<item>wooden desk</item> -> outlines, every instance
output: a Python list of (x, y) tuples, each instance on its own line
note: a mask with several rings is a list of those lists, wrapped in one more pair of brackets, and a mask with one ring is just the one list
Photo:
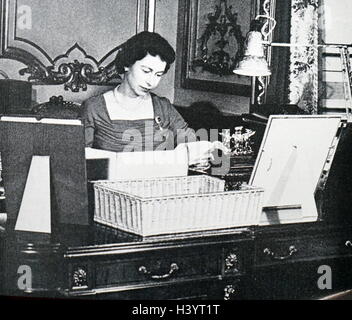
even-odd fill
[[(61, 226), (56, 239), (30, 234), (17, 233), (13, 234), (0, 233), (0, 253), (1, 251), (0, 266), (3, 270), (4, 293), (10, 295), (28, 295), (76, 298), (109, 299), (181, 299), (314, 299), (352, 288), (352, 225), (351, 204), (352, 184), (350, 180), (351, 164), (351, 156), (343, 156), (351, 150), (350, 143), (346, 142), (346, 148), (334, 162), (339, 169), (336, 175), (332, 175), (332, 180), (324, 195), (325, 221), (269, 226), (262, 226), (147, 238), (135, 236), (96, 224), (89, 228)], [(229, 188), (235, 184), (248, 181), (253, 162), (236, 163), (233, 170), (223, 176), (227, 180)], [(31, 267), (33, 277), (32, 290), (23, 291), (18, 288), (17, 283), (20, 276), (17, 272), (20, 265), (27, 265)], [(327, 275), (324, 270), (319, 274), (320, 266), (327, 266), (331, 271), (331, 288), (320, 288), (318, 282), (321, 276)]]
[[(245, 296), (245, 285), (248, 271), (252, 263), (253, 255), (247, 252), (253, 252), (254, 244), (251, 230), (246, 228), (207, 232), (144, 238), (95, 224), (90, 230), (79, 230), (75, 227), (75, 232), (68, 232), (69, 228), (65, 227), (67, 233), (56, 244), (43, 238), (34, 241), (32, 235), (22, 233), (6, 237), (7, 256), (5, 268), (7, 295), (21, 295), (79, 297), (101, 299), (174, 299), (178, 298), (219, 299), (241, 298)], [(20, 265), (32, 266), (32, 290), (19, 290), (16, 285), (19, 277), (17, 270)], [(26, 241), (25, 236), (30, 236), (31, 242)]]
[[(3, 239), (6, 255), (2, 260), (4, 264), (5, 283), (4, 294), (15, 295), (95, 299), (196, 299), (315, 299), (340, 291), (352, 288), (352, 275), (350, 271), (352, 264), (352, 227), (331, 225), (321, 222), (290, 225), (231, 229), (206, 232), (144, 238), (126, 233), (96, 224), (89, 230), (65, 226), (66, 234), (62, 232), (62, 238), (55, 241), (26, 234), (7, 235)], [(20, 265), (27, 265), (31, 267), (33, 277), (32, 290), (20, 290), (17, 285), (20, 276), (17, 272)], [(331, 267), (332, 289), (323, 289), (318, 286), (318, 279), (326, 273), (319, 273), (319, 266)], [(28, 235), (32, 241), (25, 240)]]

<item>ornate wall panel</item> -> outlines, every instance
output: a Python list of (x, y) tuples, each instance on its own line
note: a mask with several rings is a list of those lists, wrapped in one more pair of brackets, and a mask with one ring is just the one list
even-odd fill
[(179, 0), (179, 7), (183, 8), (185, 15), (180, 18), (184, 29), (179, 31), (179, 35), (183, 40), (183, 50), (182, 75), (181, 86), (184, 88), (240, 95), (241, 96), (251, 96), (251, 78), (244, 76), (240, 76), (233, 73), (234, 68), (243, 53), (246, 35), (250, 28), (251, 21), (255, 16), (257, 0)]
[(76, 92), (87, 89), (87, 85), (102, 85), (119, 83), (120, 79), (114, 68), (113, 60), (120, 44), (137, 32), (148, 29), (148, 14), (150, 1), (146, 0), (40, 0), (0, 0), (1, 11), (0, 16), (0, 57), (18, 60), (26, 64), (27, 68), (22, 69), (19, 73), (28, 75), (28, 80), (36, 84), (63, 84), (66, 90)]

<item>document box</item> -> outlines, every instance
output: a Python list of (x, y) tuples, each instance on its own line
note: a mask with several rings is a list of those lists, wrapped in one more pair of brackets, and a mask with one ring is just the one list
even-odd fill
[(310, 222), (319, 220), (322, 214), (321, 201), (341, 134), (347, 124), (340, 115), (277, 115), (270, 116), (249, 183), (264, 189), (263, 208), (260, 225), (287, 223)]

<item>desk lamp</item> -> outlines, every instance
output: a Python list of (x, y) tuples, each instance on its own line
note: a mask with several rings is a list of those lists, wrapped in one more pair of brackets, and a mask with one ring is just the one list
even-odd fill
[[(349, 48), (352, 48), (352, 44), (318, 44), (290, 43), (278, 43), (267, 41), (268, 36), (272, 33), (276, 25), (276, 20), (268, 15), (257, 15), (253, 22), (254, 30), (248, 32), (245, 42), (244, 56), (239, 62), (233, 72), (240, 75), (255, 77), (259, 77), (270, 76), (271, 74), (267, 58), (264, 54), (265, 46), (278, 47), (297, 47), (332, 48), (339, 49), (341, 63), (344, 81), (344, 95), (347, 120), (351, 122), (352, 98), (352, 84), (351, 82), (352, 74), (349, 56)], [(262, 27), (260, 31), (257, 27), (261, 24), (260, 17), (268, 20)], [(268, 25), (271, 25), (268, 31), (265, 31)]]

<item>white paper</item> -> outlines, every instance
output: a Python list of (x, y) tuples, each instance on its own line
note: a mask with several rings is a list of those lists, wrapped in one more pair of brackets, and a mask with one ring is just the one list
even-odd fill
[(51, 211), (50, 188), (50, 164), (49, 166), (50, 156), (33, 156), (24, 192), (19, 212), (16, 223), (15, 230), (28, 231), (34, 232), (49, 233), (51, 232)]
[(108, 180), (123, 179), (130, 179), (143, 178), (160, 177), (183, 176), (187, 176), (188, 172), (188, 154), (187, 148), (181, 147), (174, 150), (160, 151), (130, 152), (120, 152), (118, 153), (109, 151), (86, 148), (86, 159), (109, 159), (108, 170)]

